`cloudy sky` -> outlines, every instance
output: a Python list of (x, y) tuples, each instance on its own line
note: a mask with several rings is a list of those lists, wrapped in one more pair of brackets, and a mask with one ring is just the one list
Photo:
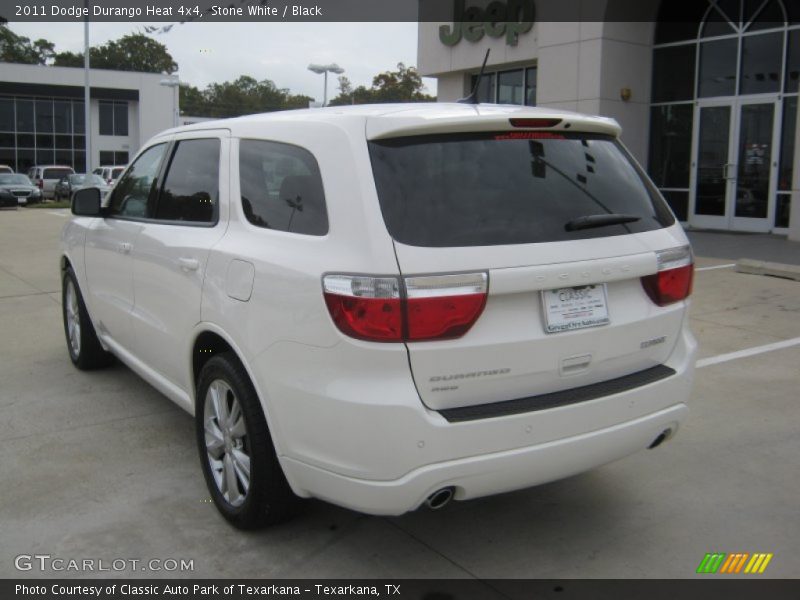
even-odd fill
[[(309, 63), (337, 63), (346, 70), (345, 75), (356, 85), (370, 85), (373, 76), (380, 72), (396, 68), (398, 62), (416, 66), (417, 44), (417, 23), (261, 23), (200, 23), (176, 24), (169, 33), (153, 37), (165, 45), (178, 64), (180, 79), (200, 88), (211, 82), (231, 80), (243, 74), (259, 79), (271, 79), (280, 87), (322, 100), (322, 77), (306, 70)], [(10, 23), (11, 30), (32, 39), (43, 37), (55, 43), (57, 51), (83, 51), (83, 23)], [(149, 23), (91, 23), (91, 45), (100, 44), (143, 29)], [(435, 79), (424, 79), (429, 94), (436, 92)], [(329, 98), (337, 94), (335, 78), (329, 78)], [(150, 23), (160, 26), (165, 23)]]

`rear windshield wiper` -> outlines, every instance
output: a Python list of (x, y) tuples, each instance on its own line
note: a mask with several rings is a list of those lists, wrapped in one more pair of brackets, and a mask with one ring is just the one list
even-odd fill
[(567, 222), (564, 227), (566, 231), (575, 231), (587, 229), (634, 222), (639, 221), (642, 217), (628, 214), (612, 214), (599, 214), (582, 216)]

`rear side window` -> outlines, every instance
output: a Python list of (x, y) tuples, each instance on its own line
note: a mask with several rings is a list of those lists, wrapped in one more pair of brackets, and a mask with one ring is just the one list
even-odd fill
[[(388, 231), (396, 241), (413, 246), (446, 247), (518, 244), (573, 240), (636, 233), (662, 228), (675, 222), (671, 212), (619, 144), (612, 137), (586, 134), (562, 134), (530, 132), (503, 132), (487, 134), (457, 134), (400, 138), (369, 142), (369, 149), (380, 205)], [(639, 217), (635, 222), (568, 231), (566, 225), (581, 217), (604, 214), (620, 214)]]
[(60, 180), (74, 172), (70, 169), (54, 169), (44, 169), (43, 174), (43, 179), (53, 179)]
[(286, 232), (322, 236), (328, 233), (328, 221), (321, 178), (317, 162), (310, 152), (302, 148), (287, 144), (258, 140), (242, 140), (239, 145), (239, 164), (241, 199), (244, 212), (249, 222), (257, 226)]
[(156, 207), (155, 220), (181, 221), (200, 223), (212, 223), (217, 221), (219, 190), (219, 169), (220, 141), (216, 139), (191, 139), (177, 142), (168, 167), (164, 182)]
[(110, 214), (116, 216), (142, 218), (147, 216), (148, 203), (156, 185), (157, 177), (166, 146), (166, 144), (162, 143), (148, 148), (139, 156), (114, 189), (109, 205)]

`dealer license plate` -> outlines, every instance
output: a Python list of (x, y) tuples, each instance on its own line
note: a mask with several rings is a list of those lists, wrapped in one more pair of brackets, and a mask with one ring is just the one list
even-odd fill
[(610, 322), (607, 305), (606, 284), (591, 285), (563, 288), (552, 290), (546, 290), (541, 292), (545, 318), (545, 328), (547, 333), (553, 333), (605, 325)]

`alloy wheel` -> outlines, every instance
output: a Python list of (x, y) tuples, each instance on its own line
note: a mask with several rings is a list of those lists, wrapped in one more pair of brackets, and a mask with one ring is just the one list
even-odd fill
[(67, 326), (68, 338), (73, 355), (77, 358), (80, 354), (81, 346), (81, 329), (80, 316), (77, 291), (73, 282), (69, 280), (66, 285), (65, 298), (65, 305)]
[(218, 490), (224, 499), (232, 506), (237, 507), (242, 505), (246, 499), (250, 484), (250, 468), (251, 460), (244, 415), (240, 403), (229, 384), (221, 379), (216, 379), (209, 385), (204, 402), (204, 417), (205, 443), (210, 469)]

